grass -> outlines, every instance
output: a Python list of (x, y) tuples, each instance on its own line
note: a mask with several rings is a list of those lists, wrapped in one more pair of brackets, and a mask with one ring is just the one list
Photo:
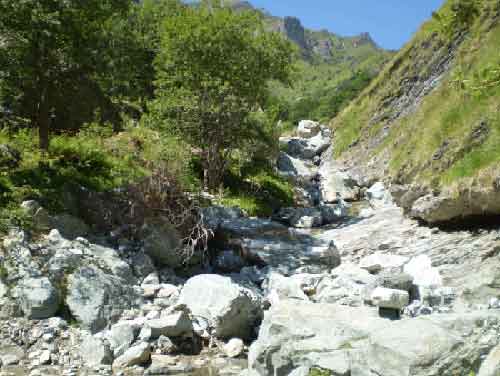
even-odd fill
[[(345, 109), (331, 123), (335, 133), (335, 156), (340, 157), (356, 151), (352, 146), (358, 142), (365, 145), (370, 141), (368, 158), (378, 153), (387, 152), (390, 156), (390, 175), (406, 182), (417, 181), (440, 189), (460, 184), (467, 179), (477, 179), (482, 175), (482, 184), (491, 184), (484, 175), (500, 162), (500, 108), (498, 101), (500, 94), (500, 84), (479, 94), (457, 89), (455, 84), (457, 77), (470, 83), (478, 80), (490, 67), (500, 67), (500, 54), (497, 49), (500, 44), (500, 26), (494, 19), (498, 5), (492, 0), (481, 0), (483, 14), (472, 26), (467, 36), (456, 52), (451, 71), (445, 75), (439, 87), (423, 99), (415, 111), (392, 122), (387, 121), (393, 114), (392, 101), (400, 96), (404, 89), (404, 83), (415, 78), (426, 79), (435, 66), (436, 58), (448, 54), (448, 44), (437, 32), (440, 26), (435, 19), (426, 22), (412, 40), (404, 47), (363, 92), (360, 96)], [(487, 130), (483, 135), (476, 136), (481, 124), (486, 124)], [(450, 12), (451, 1), (447, 1), (440, 12)], [(382, 129), (388, 127), (388, 137), (382, 138)], [(373, 143), (374, 138), (381, 143)]]
[(57, 135), (52, 138), (48, 152), (41, 153), (34, 142), (36, 135), (34, 131), (28, 129), (10, 133), (4, 130), (0, 132), (0, 144), (6, 144), (20, 152), (21, 160), (16, 167), (0, 166), (0, 230), (4, 232), (11, 226), (29, 227), (30, 219), (19, 207), (22, 201), (33, 199), (38, 201), (52, 213), (68, 211), (71, 209), (70, 198), (75, 191), (82, 188), (94, 191), (108, 191), (134, 183), (146, 177), (154, 167), (164, 164), (188, 187), (193, 178), (188, 165), (189, 159), (187, 154), (188, 148), (179, 141), (166, 138), (153, 131), (140, 127), (131, 127), (119, 134), (113, 133), (108, 127), (92, 125), (82, 129), (77, 135)]
[(251, 216), (261, 216), (266, 217), (271, 215), (276, 210), (285, 206), (292, 206), (294, 193), (292, 184), (284, 178), (280, 177), (266, 161), (253, 160), (239, 170), (233, 168), (226, 176), (225, 181), (226, 191), (221, 200), (221, 204), (227, 206), (237, 206), (244, 210)]
[(332, 376), (332, 372), (330, 371), (318, 368), (313, 368), (309, 371), (309, 375), (307, 376)]

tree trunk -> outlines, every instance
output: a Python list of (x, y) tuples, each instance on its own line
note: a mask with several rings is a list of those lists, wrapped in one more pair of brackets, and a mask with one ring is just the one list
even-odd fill
[(36, 126), (38, 127), (39, 139), (39, 146), (42, 151), (48, 151), (49, 145), (50, 120), (50, 113), (47, 101), (46, 94), (42, 93), (37, 116), (37, 122)]

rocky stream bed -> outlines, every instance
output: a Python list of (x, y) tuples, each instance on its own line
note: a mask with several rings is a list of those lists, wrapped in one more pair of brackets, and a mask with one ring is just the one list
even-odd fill
[[(15, 229), (3, 241), (0, 274), (0, 375), (69, 375), (306, 376), (314, 374), (344, 376), (472, 375), (487, 376), (500, 375), (500, 227), (449, 231), (422, 225), (405, 216), (382, 181), (363, 186), (331, 158), (332, 146), (328, 129), (307, 120), (299, 125), (298, 137), (281, 139), (283, 150), (278, 160), (278, 170), (296, 183), (298, 207), (282, 209), (271, 218), (249, 218), (236, 208), (209, 207), (204, 210), (205, 220), (219, 238), (217, 254), (210, 263), (194, 264), (180, 273), (180, 261), (174, 256), (175, 238), (167, 226), (151, 225), (139, 243), (117, 238), (84, 236), (85, 228), (76, 221), (53, 221), (62, 224), (41, 239), (31, 240), (23, 230)], [(37, 215), (42, 209), (32, 202), (23, 205)]]

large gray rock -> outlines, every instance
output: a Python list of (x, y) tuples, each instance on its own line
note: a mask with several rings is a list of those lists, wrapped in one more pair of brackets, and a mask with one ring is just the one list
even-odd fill
[(164, 317), (157, 319), (149, 320), (145, 323), (145, 327), (151, 328), (151, 338), (154, 339), (158, 338), (162, 335), (168, 337), (179, 337), (183, 336), (188, 337), (192, 336), (193, 330), (193, 326), (191, 321), (188, 315), (185, 311), (179, 311)]
[(326, 203), (337, 203), (342, 201), (340, 200), (351, 201), (357, 201), (360, 197), (360, 189), (356, 180), (355, 180), (345, 172), (341, 171), (330, 155), (326, 152), (327, 156), (325, 162), (320, 167), (318, 173), (321, 179), (320, 187), (322, 200)]
[(303, 120), (298, 123), (297, 133), (299, 137), (308, 138), (310, 138), (316, 135), (320, 132), (321, 128), (320, 123), (309, 120)]
[(264, 283), (263, 286), (267, 294), (268, 301), (272, 304), (276, 304), (280, 301), (285, 299), (292, 299), (303, 300), (308, 301), (309, 299), (303, 291), (301, 286), (299, 280), (287, 277), (285, 277), (278, 273), (271, 273), (268, 278)]
[(60, 298), (58, 293), (48, 278), (44, 277), (38, 278), (30, 278), (22, 281), (18, 286), (18, 294), (21, 308), (26, 316), (30, 319), (45, 319), (54, 316), (60, 307)]
[(313, 158), (322, 154), (330, 145), (330, 138), (324, 135), (320, 132), (315, 136), (308, 139), (300, 138), (292, 138), (284, 140), (287, 153), (293, 157), (312, 160)]
[(86, 366), (90, 367), (94, 367), (102, 365), (108, 365), (112, 364), (113, 358), (113, 354), (111, 350), (108, 342), (103, 339), (105, 338), (90, 335), (86, 335), (83, 340), (79, 347), (80, 356), (81, 356)]
[(79, 218), (65, 213), (57, 215), (51, 217), (50, 224), (51, 228), (58, 229), (60, 233), (64, 238), (69, 239), (74, 239), (78, 237), (83, 237), (89, 234), (90, 230), (89, 226)]
[(404, 267), (404, 272), (409, 275), (413, 278), (413, 283), (421, 290), (424, 288), (437, 288), (443, 285), (442, 278), (440, 274), (438, 269), (432, 266), (432, 262), (430, 258), (426, 255), (421, 255), (411, 259)]
[(371, 201), (372, 205), (381, 205), (388, 204), (392, 203), (392, 197), (391, 193), (385, 186), (382, 182), (378, 182), (373, 184), (370, 188), (366, 190), (366, 198)]
[(294, 300), (281, 302), (267, 311), (260, 329), (258, 339), (251, 345), (249, 353), (249, 369), (261, 376), (269, 375), (286, 376), (298, 368), (304, 367), (324, 369), (334, 375), (350, 375), (419, 376), (438, 375), (442, 376), (467, 375), (476, 368), (482, 353), (495, 346), (499, 315), (486, 312), (465, 315), (439, 315), (394, 321), (376, 317), (376, 311), (365, 307), (353, 308), (335, 305), (300, 302)]
[(105, 335), (109, 343), (109, 346), (115, 357), (121, 356), (132, 344), (136, 340), (137, 329), (131, 324), (127, 322), (119, 322), (111, 327), (110, 331)]
[(181, 292), (179, 303), (184, 304), (190, 309), (193, 315), (202, 317), (208, 319), (211, 325), (215, 329), (217, 337), (224, 338), (229, 338), (236, 337), (244, 339), (251, 337), (253, 329), (262, 316), (261, 298), (252, 291), (235, 283), (230, 278), (217, 275), (199, 275), (188, 280)]
[(136, 291), (124, 279), (106, 273), (94, 266), (86, 266), (78, 269), (68, 277), (67, 295), (66, 302), (72, 315), (86, 328), (95, 333), (105, 328), (107, 324), (115, 321), (119, 318), (123, 311), (134, 307), (139, 301), (139, 297)]
[(311, 179), (315, 177), (317, 173), (317, 167), (312, 164), (312, 162), (308, 162), (291, 156), (285, 153), (280, 153), (278, 157), (277, 164), (278, 169), (281, 174), (292, 179), (296, 182), (300, 184), (305, 184), (311, 181)]
[(412, 204), (410, 215), (414, 218), (422, 220), (429, 223), (443, 223), (457, 220), (459, 221), (470, 216), (477, 216), (496, 215), (500, 214), (500, 189), (492, 186), (487, 188), (480, 185), (467, 189), (458, 193), (448, 194), (444, 193), (438, 197), (431, 194), (419, 198)]
[(323, 278), (316, 288), (316, 294), (312, 297), (316, 302), (323, 303), (335, 303), (355, 307), (362, 306), (366, 301), (370, 300), (371, 292), (377, 287), (377, 278), (366, 271), (355, 265), (346, 263), (341, 265), (333, 270), (331, 276)]
[(215, 231), (223, 221), (236, 219), (241, 218), (245, 216), (244, 212), (239, 208), (235, 207), (211, 206), (202, 209), (201, 212), (205, 226)]
[(294, 370), (302, 366), (322, 366), (329, 365), (328, 369), (335, 372), (344, 369), (344, 365), (333, 361), (337, 356), (350, 351), (364, 342), (370, 330), (383, 325), (384, 321), (376, 317), (376, 311), (363, 308), (354, 309), (335, 305), (317, 304), (293, 301), (282, 301), (278, 304), (271, 306), (270, 310), (265, 312), (264, 320), (260, 328), (258, 339), (251, 346), (249, 352), (249, 368), (255, 371), (260, 375), (288, 376)]
[(274, 219), (293, 227), (300, 228), (308, 228), (319, 227), (337, 222), (346, 218), (348, 214), (346, 205), (340, 204), (335, 205), (322, 205), (314, 207), (292, 207), (280, 209), (278, 213), (273, 216)]
[(293, 207), (289, 208), (283, 208), (272, 218), (293, 227), (300, 228), (306, 228), (321, 227), (323, 224), (323, 216), (321, 210), (315, 207), (306, 208)]
[(184, 260), (179, 249), (181, 242), (179, 234), (175, 228), (171, 224), (159, 219), (148, 220), (144, 226), (142, 231), (145, 253), (151, 257), (157, 265), (175, 268), (181, 266)]
[(114, 372), (118, 372), (123, 369), (137, 365), (141, 365), (146, 363), (150, 360), (151, 354), (151, 345), (145, 342), (142, 342), (130, 348), (122, 355), (114, 360), (112, 367)]

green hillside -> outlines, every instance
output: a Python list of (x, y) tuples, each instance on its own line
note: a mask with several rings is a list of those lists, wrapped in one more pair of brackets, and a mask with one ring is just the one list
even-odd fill
[(357, 36), (343, 37), (325, 30), (315, 31), (305, 28), (297, 18), (293, 17), (280, 18), (271, 15), (264, 10), (256, 10), (248, 1), (230, 0), (225, 4), (239, 11), (246, 11), (254, 9), (261, 15), (270, 30), (280, 32), (295, 44), (298, 50), (298, 57), (291, 86), (279, 85), (273, 85), (273, 91), (288, 113), (286, 124), (292, 128), (298, 121), (308, 118), (327, 121), (337, 114), (339, 110), (360, 93), (378, 73), (382, 67), (394, 54), (377, 46), (368, 33), (363, 33)]
[(331, 123), (335, 132), (336, 156), (341, 157), (347, 164), (367, 166), (367, 162), (371, 161), (367, 174), (376, 177), (388, 177), (394, 182), (406, 184), (414, 183), (438, 192), (445, 191), (452, 195), (463, 193), (471, 187), (487, 191), (497, 189), (500, 175), (500, 109), (499, 105), (500, 85), (500, 28), (499, 22), (500, 2), (485, 0), (472, 2), (463, 0), (459, 1), (449, 1), (421, 29), (414, 37), (394, 58), (362, 94)]

